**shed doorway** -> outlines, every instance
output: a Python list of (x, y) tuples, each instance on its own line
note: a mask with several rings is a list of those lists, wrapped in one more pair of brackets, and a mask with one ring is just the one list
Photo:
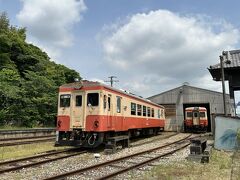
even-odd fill
[(185, 120), (185, 115), (184, 111), (185, 113), (185, 108), (192, 107), (205, 107), (207, 110), (208, 124), (207, 132), (211, 132), (211, 123), (210, 108), (210, 104), (208, 103), (185, 103), (187, 104), (183, 104), (183, 110), (184, 118)]

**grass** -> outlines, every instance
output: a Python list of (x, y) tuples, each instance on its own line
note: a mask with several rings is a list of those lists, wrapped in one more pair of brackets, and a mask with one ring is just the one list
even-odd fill
[(161, 179), (165, 180), (180, 179), (186, 179), (195, 180), (202, 179), (200, 180), (216, 179), (229, 179), (231, 175), (231, 170), (232, 158), (231, 160), (232, 153), (214, 150), (213, 149), (210, 161), (210, 163), (203, 164), (201, 163), (191, 162), (186, 160), (182, 161), (168, 163), (166, 164), (162, 164), (154, 168), (149, 172), (144, 175), (141, 179)]
[(3, 125), (5, 126), (0, 126), (0, 130), (24, 130), (36, 128), (56, 128), (54, 126), (50, 126), (42, 127), (38, 126), (34, 127), (29, 128), (31, 127), (14, 126), (8, 125)]
[(46, 142), (44, 143), (29, 144), (23, 145), (14, 146), (4, 147), (0, 147), (0, 160), (14, 159), (23, 157), (35, 155), (35, 154), (47, 151), (53, 150), (57, 150), (69, 148), (67, 147), (54, 147), (54, 143), (52, 142)]

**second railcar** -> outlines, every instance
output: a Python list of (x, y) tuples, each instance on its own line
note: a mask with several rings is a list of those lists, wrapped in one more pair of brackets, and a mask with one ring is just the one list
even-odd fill
[(196, 131), (206, 132), (208, 127), (208, 123), (207, 110), (205, 107), (189, 107), (185, 109), (185, 117), (184, 124), (186, 133), (187, 132), (191, 131), (192, 132), (198, 132)]

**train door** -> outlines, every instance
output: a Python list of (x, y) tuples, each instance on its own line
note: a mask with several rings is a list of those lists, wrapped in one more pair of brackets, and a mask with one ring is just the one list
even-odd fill
[(78, 93), (74, 93), (72, 99), (73, 99), (72, 110), (72, 124), (73, 128), (81, 128), (83, 127), (84, 117), (83, 103), (84, 97), (84, 93), (82, 92), (76, 92)]
[(109, 95), (105, 97), (107, 97), (107, 127), (111, 129), (112, 127), (112, 120), (113, 114), (112, 99), (111, 94), (107, 94)]
[(123, 120), (124, 119), (123, 116), (122, 100), (122, 97), (118, 96), (116, 96), (116, 112), (117, 116), (114, 117), (116, 117), (115, 122), (116, 120), (117, 127), (114, 127), (120, 130), (123, 130), (124, 123)]
[(199, 115), (199, 111), (195, 111), (197, 110), (193, 111), (193, 123), (194, 127), (195, 125), (199, 125), (200, 116)]

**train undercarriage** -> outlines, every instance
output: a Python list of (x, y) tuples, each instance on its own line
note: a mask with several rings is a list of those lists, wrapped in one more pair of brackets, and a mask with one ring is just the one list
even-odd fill
[(207, 132), (207, 128), (209, 128), (207, 126), (203, 126), (197, 125), (188, 126), (184, 125), (186, 126), (183, 128), (185, 128), (185, 132)]
[(133, 129), (126, 131), (114, 132), (116, 131), (100, 132), (89, 132), (83, 131), (80, 129), (73, 129), (73, 131), (58, 131), (57, 134), (55, 146), (72, 146), (79, 147), (94, 148), (100, 146), (101, 144), (105, 144), (105, 146), (110, 139), (122, 136), (129, 138), (141, 136), (155, 135), (159, 134), (157, 133), (164, 130), (164, 128), (156, 127), (155, 127), (153, 128)]

